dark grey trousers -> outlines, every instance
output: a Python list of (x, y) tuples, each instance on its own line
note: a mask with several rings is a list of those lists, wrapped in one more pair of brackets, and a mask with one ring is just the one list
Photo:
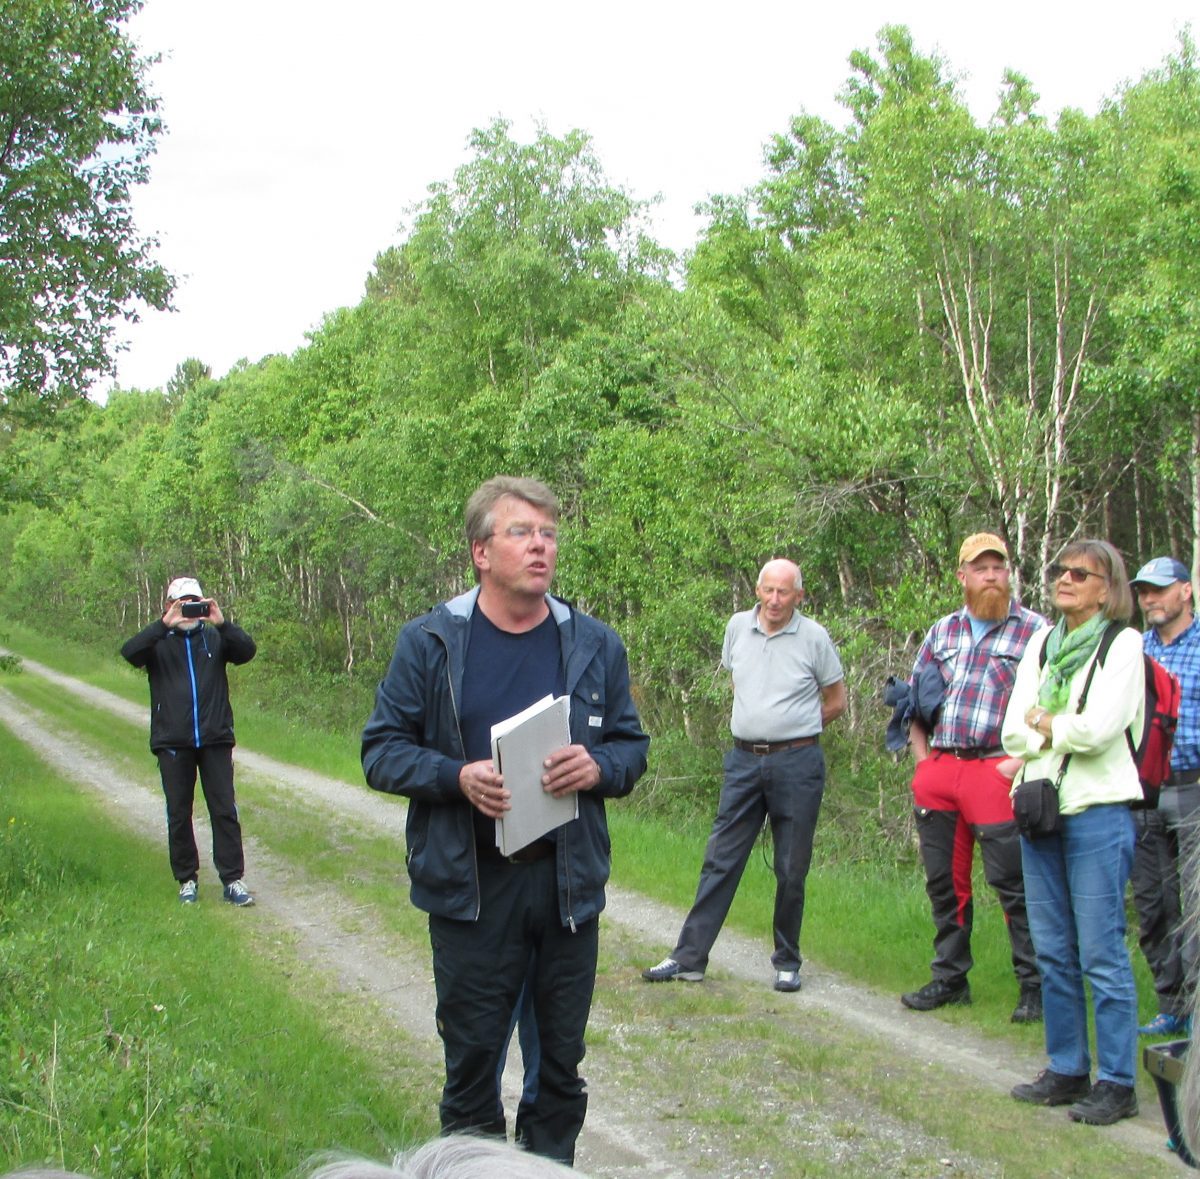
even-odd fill
[(1133, 811), (1137, 837), (1131, 880), (1132, 893), (1139, 922), (1139, 943), (1153, 976), (1160, 1012), (1178, 1016), (1188, 1014), (1190, 985), (1200, 953), (1195, 936), (1185, 939), (1181, 921), (1184, 909), (1179, 868), (1200, 842), (1200, 784), (1163, 788), (1157, 810)]
[(814, 836), (824, 789), (826, 763), (819, 744), (761, 756), (733, 748), (724, 757), (724, 778), (718, 810), (708, 841), (696, 896), (671, 956), (687, 970), (704, 971), (710, 951), (724, 922), (764, 819), (771, 820), (776, 881), (773, 966), (778, 970), (796, 970), (801, 964), (799, 941), (804, 909), (805, 884), (811, 861)]
[(213, 861), (223, 885), (240, 879), (245, 875), (242, 836), (234, 792), (232, 745), (223, 744), (202, 747), (157, 750), (157, 755), (166, 803), (169, 857), (173, 874), (180, 883), (198, 878), (199, 858), (193, 827), (194, 792), (198, 772), (209, 816), (213, 843)]
[(585, 1051), (584, 1037), (594, 989), (598, 947), (598, 917), (582, 923), (573, 931), (563, 926), (559, 912), (556, 861), (553, 856), (529, 864), (511, 864), (481, 855), (479, 862), (481, 904), (478, 921), (460, 921), (430, 914), (429, 925), (437, 999), (436, 1022), (445, 1047), (446, 1078), (439, 1111), (443, 1134), (461, 1132), (503, 1137), (507, 1129), (499, 1095), (498, 1072), (523, 986), (531, 989), (540, 1048), (536, 1100), (519, 1108), (516, 1136), (530, 1150), (570, 1166), (587, 1108), (585, 1083), (578, 1070)]

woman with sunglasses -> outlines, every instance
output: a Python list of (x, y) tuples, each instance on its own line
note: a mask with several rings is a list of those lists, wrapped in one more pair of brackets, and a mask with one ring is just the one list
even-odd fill
[[(1031, 640), (1021, 660), (1001, 733), (1006, 752), (1023, 762), (1023, 778), (1057, 780), (1068, 757), (1059, 785), (1059, 829), (1051, 835), (1021, 840), (1028, 918), (1043, 984), (1044, 1032), (1049, 1065), (1033, 1082), (1014, 1087), (1012, 1097), (1036, 1104), (1069, 1106), (1068, 1115), (1073, 1121), (1102, 1125), (1136, 1115), (1137, 1004), (1133, 972), (1125, 940), (1124, 896), (1133, 858), (1135, 831), (1128, 805), (1142, 793), (1125, 732), (1140, 736), (1144, 701), (1144, 669), (1140, 634), (1124, 625), (1132, 616), (1133, 598), (1122, 556), (1106, 541), (1085, 539), (1069, 542), (1047, 572), (1058, 623)], [(1084, 977), (1091, 985), (1096, 1027), (1097, 1081), (1092, 1085)], [(1100, 665), (1095, 658), (1100, 641), (1109, 625), (1123, 626)]]

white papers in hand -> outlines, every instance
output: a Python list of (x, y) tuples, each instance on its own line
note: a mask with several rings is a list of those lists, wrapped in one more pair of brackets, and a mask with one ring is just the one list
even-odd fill
[(521, 712), (493, 726), (491, 732), (493, 767), (504, 777), (504, 786), (510, 793), (510, 810), (496, 820), (496, 843), (502, 855), (511, 855), (578, 815), (578, 799), (575, 793), (559, 798), (546, 793), (541, 782), (545, 760), (551, 752), (570, 744), (569, 696), (547, 696)]

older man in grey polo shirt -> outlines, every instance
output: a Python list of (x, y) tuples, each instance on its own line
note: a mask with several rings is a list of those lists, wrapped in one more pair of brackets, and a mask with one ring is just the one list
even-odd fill
[(790, 561), (776, 558), (762, 568), (757, 583), (758, 606), (732, 616), (726, 628), (721, 664), (732, 674), (734, 694), (731, 726), (734, 742), (724, 761), (725, 776), (717, 812), (707, 846), (696, 898), (670, 957), (641, 973), (647, 981), (702, 981), (712, 946), (725, 920), (764, 818), (771, 819), (777, 887), (774, 912), (774, 989), (789, 992), (801, 989), (799, 939), (807, 880), (825, 778), (825, 763), (819, 740), (823, 728), (844, 712), (847, 703), (841, 662), (825, 629), (799, 612), (803, 591), (800, 567)]

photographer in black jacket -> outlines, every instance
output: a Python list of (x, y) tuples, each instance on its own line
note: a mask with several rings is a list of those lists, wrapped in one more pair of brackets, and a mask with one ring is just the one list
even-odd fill
[(165, 613), (122, 645), (123, 658), (148, 672), (151, 701), (150, 747), (158, 760), (166, 802), (170, 861), (183, 904), (196, 902), (199, 861), (192, 820), (195, 784), (198, 771), (212, 827), (214, 863), (222, 883), (224, 900), (239, 907), (255, 903), (243, 882), (244, 864), (241, 831), (233, 789), (233, 717), (229, 699), (226, 664), (247, 664), (256, 654), (256, 643), (245, 631), (226, 619), (215, 599), (205, 597), (197, 579), (177, 576), (167, 587)]

